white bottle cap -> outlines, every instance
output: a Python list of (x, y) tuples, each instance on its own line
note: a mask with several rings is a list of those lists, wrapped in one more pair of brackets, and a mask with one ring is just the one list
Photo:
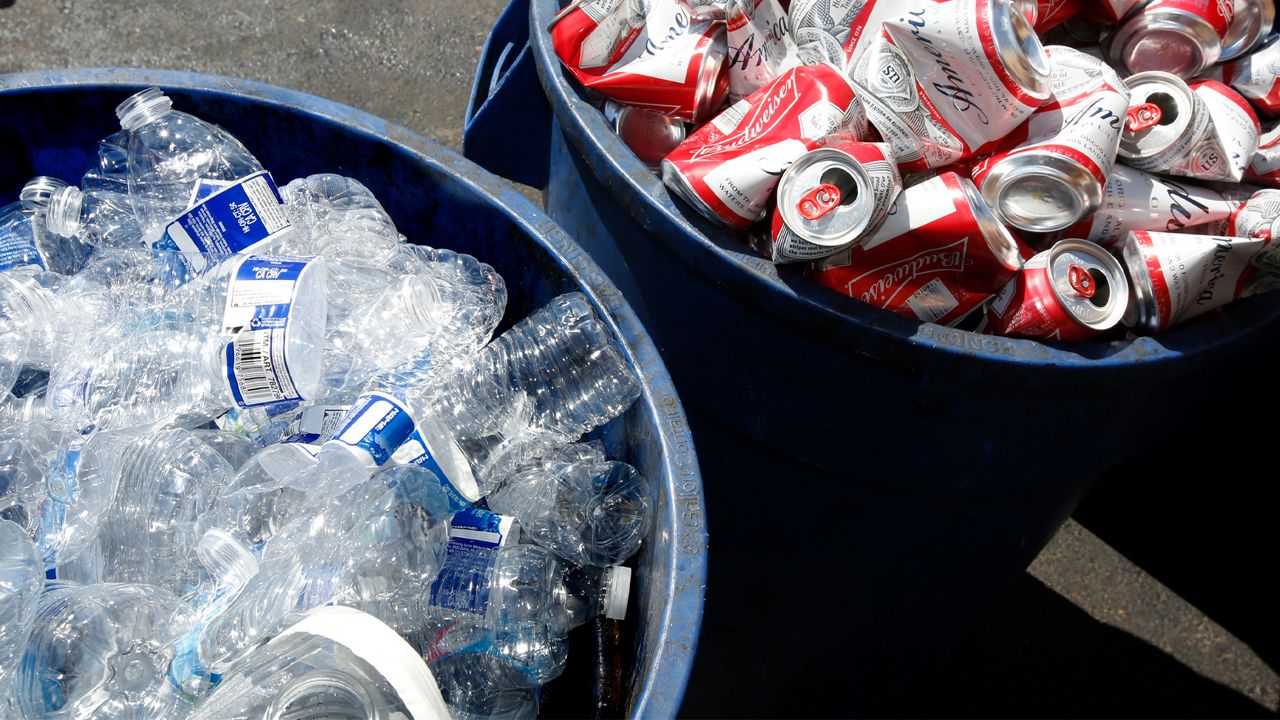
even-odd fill
[(618, 620), (625, 620), (630, 590), (632, 570), (628, 567), (619, 565), (607, 568), (604, 577), (606, 592), (604, 600), (604, 614), (607, 619)]

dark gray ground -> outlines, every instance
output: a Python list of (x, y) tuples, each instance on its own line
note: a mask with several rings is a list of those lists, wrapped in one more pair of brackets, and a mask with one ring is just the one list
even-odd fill
[[(1134, 473), (1133, 482), (1113, 482), (1097, 489), (1037, 560), (936, 689), (913, 713), (950, 716), (1274, 716), (1280, 709), (1280, 608), (1269, 582), (1277, 573), (1276, 490), (1273, 475), (1194, 473), (1172, 483)], [(383, 0), (372, 4), (333, 0), (169, 0), (155, 3), (60, 0), (0, 0), (0, 73), (74, 66), (141, 66), (227, 74), (291, 87), (359, 107), (460, 148), (462, 122), (474, 68), (487, 31), (505, 3), (501, 0)]]

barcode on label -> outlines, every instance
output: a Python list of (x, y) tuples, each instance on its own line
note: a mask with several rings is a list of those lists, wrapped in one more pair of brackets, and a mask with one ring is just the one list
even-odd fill
[(232, 360), (229, 377), (238, 396), (238, 403), (243, 407), (260, 406), (288, 400), (301, 399), (289, 375), (284, 356), (285, 329), (242, 331), (235, 336), (232, 342)]
[(751, 106), (746, 100), (741, 100), (728, 108), (711, 120), (712, 124), (723, 133), (727, 135), (733, 132), (742, 121)]

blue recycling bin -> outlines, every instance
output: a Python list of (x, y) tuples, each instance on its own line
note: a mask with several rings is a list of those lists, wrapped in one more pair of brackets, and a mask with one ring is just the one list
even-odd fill
[[(631, 603), (621, 639), (626, 714), (633, 717), (673, 716), (681, 702), (699, 636), (706, 568), (706, 535), (700, 474), (682, 405), (652, 341), (623, 296), (575, 242), (512, 187), (435, 142), (356, 109), (291, 90), (226, 77), (135, 69), (87, 69), (0, 75), (0, 197), (15, 197), (25, 181), (35, 175), (50, 175), (74, 182), (96, 159), (96, 142), (118, 129), (113, 108), (135, 91), (155, 85), (172, 97), (177, 108), (223, 126), (243, 141), (280, 183), (313, 173), (338, 172), (358, 179), (374, 192), (410, 241), (469, 253), (492, 265), (506, 281), (510, 296), (504, 328), (563, 292), (584, 292), (613, 332), (642, 383), (643, 397), (625, 414), (598, 432), (611, 454), (636, 466), (651, 481), (656, 523), (636, 561)], [(597, 691), (591, 669), (592, 642), (581, 634), (571, 638), (571, 671), (547, 687), (544, 709), (549, 713), (581, 714)]]
[[(668, 190), (613, 133), (590, 92), (582, 90), (554, 55), (548, 28), (559, 7), (556, 0), (513, 0), (495, 26), (480, 62), (464, 136), (464, 152), (495, 172), (543, 188), (546, 211), (601, 264), (650, 328), (690, 413), (712, 513), (709, 586), (702, 641), (684, 711), (692, 715), (880, 714), (901, 710), (1062, 524), (1092, 483), (1129, 455), (1202, 441), (1207, 427), (1192, 418), (1222, 417), (1223, 378), (1264, 376), (1280, 327), (1280, 296), (1251, 297), (1220, 314), (1155, 337), (1059, 345), (987, 336), (914, 321), (857, 302), (807, 280), (802, 266), (774, 266), (748, 249), (744, 239), (710, 224)], [(495, 132), (513, 124), (546, 131), (543, 135)]]

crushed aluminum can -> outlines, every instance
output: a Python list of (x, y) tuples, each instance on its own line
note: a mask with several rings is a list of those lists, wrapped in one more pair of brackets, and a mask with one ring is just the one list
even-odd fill
[(1233, 0), (1233, 12), (1228, 29), (1222, 40), (1222, 50), (1217, 62), (1228, 61), (1244, 55), (1255, 49), (1272, 30), (1276, 17), (1276, 11), (1274, 0)]
[[(1257, 149), (1260, 126), (1256, 116), (1243, 98), (1220, 82), (1201, 81), (1189, 86), (1176, 76), (1161, 72), (1147, 72), (1131, 76), (1124, 81), (1130, 90), (1130, 118), (1121, 139), (1118, 155), (1126, 164), (1142, 170), (1197, 178), (1210, 181), (1240, 182), (1246, 165)], [(1149, 112), (1152, 119), (1135, 126), (1137, 116)]]
[(1050, 340), (1082, 340), (1094, 337), (1120, 324), (1129, 302), (1129, 289), (1125, 271), (1116, 259), (1098, 245), (1085, 241), (1067, 238), (1027, 260), (1024, 266), (988, 304), (984, 333)]
[(812, 277), (818, 283), (866, 303), (921, 321), (947, 324), (958, 322), (984, 303), (1014, 275), (1022, 265), (1022, 248), (989, 211), (971, 181), (953, 173), (946, 173), (902, 191), (884, 223), (860, 243), (819, 263)]
[(851, 71), (854, 82), (861, 88), (869, 119), (894, 150), (895, 157), (905, 173), (943, 166), (990, 151), (1049, 98), (1049, 60), (1026, 18), (1005, 0), (951, 0), (941, 3), (902, 7), (903, 12), (887, 18)]
[(1232, 213), (1223, 234), (1234, 237), (1255, 238), (1266, 240), (1280, 239), (1280, 200), (1280, 190), (1267, 188), (1258, 191)]
[(1016, 147), (993, 155), (975, 165), (973, 178), (985, 199), (1001, 222), (1024, 231), (1045, 233), (1061, 230), (1096, 212), (1102, 203), (1103, 190), (1114, 163), (1129, 103), (1129, 91), (1116, 73), (1100, 60), (1063, 45), (1046, 48), (1053, 67), (1052, 80), (1053, 94), (1048, 103), (1035, 111), (1013, 136)]
[(1258, 149), (1253, 156), (1245, 173), (1245, 180), (1254, 183), (1271, 187), (1280, 187), (1280, 123), (1277, 123), (1261, 135)]
[(613, 100), (698, 123), (720, 109), (727, 91), (728, 75), (725, 63), (726, 44), (724, 27), (722, 23), (697, 18), (685, 0), (586, 0), (569, 6), (554, 19), (550, 30), (553, 46), (562, 63), (583, 85)]
[(1277, 284), (1274, 275), (1261, 271), (1258, 267), (1274, 267), (1274, 251), (1269, 248), (1270, 241), (1258, 238), (1242, 238), (1135, 231), (1126, 235), (1120, 246), (1122, 259), (1129, 274), (1134, 296), (1124, 322), (1136, 332), (1149, 334), (1159, 332), (1245, 297), (1275, 288)]
[(687, 137), (686, 123), (670, 116), (606, 100), (602, 112), (620, 138), (646, 166), (656, 170), (660, 167), (661, 161)]
[(826, 62), (846, 70), (854, 66), (869, 42), (876, 34), (876, 30), (886, 18), (900, 14), (900, 3), (896, 0), (793, 0), (789, 13), (793, 35), (799, 47), (803, 61), (807, 64)]
[(797, 46), (792, 37), (789, 18), (777, 0), (729, 0), (726, 20), (728, 49), (726, 62), (729, 68), (729, 102), (736, 102), (775, 79), (784, 72), (802, 64)]
[(866, 237), (877, 229), (887, 216), (902, 187), (902, 181), (888, 146), (882, 143), (850, 142), (834, 143), (808, 152), (796, 160), (783, 175), (777, 188), (775, 208), (770, 225), (753, 234), (754, 244), (765, 257), (776, 263), (813, 261), (834, 254)]
[(1280, 42), (1273, 41), (1251, 54), (1211, 68), (1202, 77), (1219, 81), (1230, 86), (1248, 100), (1257, 112), (1269, 118), (1280, 117)]
[(1213, 189), (1157, 176), (1116, 163), (1103, 191), (1103, 200), (1098, 212), (1062, 232), (1067, 237), (1087, 239), (1108, 248), (1115, 246), (1128, 232), (1135, 230), (1174, 232), (1216, 221), (1225, 221), (1240, 204), (1239, 200)]
[(1185, 79), (1194, 78), (1218, 61), (1234, 15), (1234, 0), (1151, 0), (1129, 15), (1115, 31), (1104, 38), (1103, 46), (1112, 65), (1118, 68), (1127, 68), (1129, 73), (1167, 72)]
[(794, 160), (822, 143), (832, 133), (849, 132), (858, 137), (867, 137), (865, 113), (848, 78), (836, 68), (826, 64), (793, 68), (772, 83), (733, 105), (694, 132), (662, 161), (662, 178), (667, 187), (707, 217), (723, 225), (743, 229), (764, 217), (781, 175)]

